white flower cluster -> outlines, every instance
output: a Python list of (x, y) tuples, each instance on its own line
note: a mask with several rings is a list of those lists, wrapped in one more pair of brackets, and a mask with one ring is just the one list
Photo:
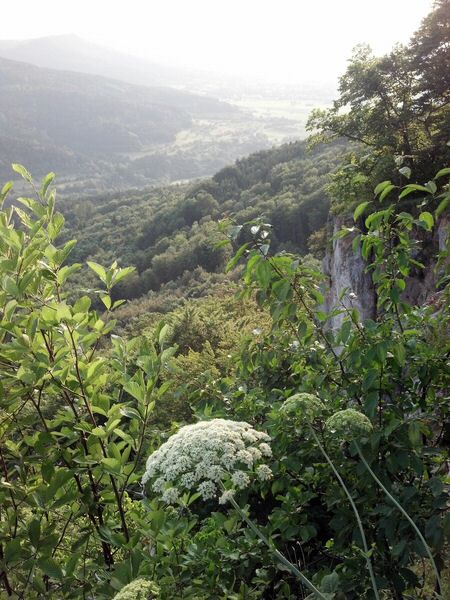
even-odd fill
[[(271, 456), (270, 438), (267, 434), (256, 430), (246, 422), (239, 422), (221, 419), (208, 420), (183, 427), (148, 458), (142, 481), (144, 485), (150, 481), (152, 490), (161, 495), (163, 500), (168, 503), (175, 503), (182, 490), (191, 490), (199, 492), (204, 500), (216, 497), (221, 482), (229, 480), (236, 489), (243, 489), (249, 486), (253, 474), (261, 481), (270, 479), (272, 475), (270, 468), (261, 461)], [(225, 503), (233, 495), (233, 490), (227, 490), (220, 498), (220, 503)]]

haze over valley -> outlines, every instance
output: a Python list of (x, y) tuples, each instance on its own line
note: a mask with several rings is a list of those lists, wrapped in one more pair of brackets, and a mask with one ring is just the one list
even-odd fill
[(285, 141), (304, 137), (307, 116), (312, 108), (329, 104), (333, 93), (331, 84), (306, 84), (302, 86), (272, 85), (219, 76), (199, 70), (167, 67), (92, 44), (74, 35), (62, 35), (22, 41), (0, 42), (0, 174), (7, 178), (11, 161), (25, 164), (38, 176), (42, 176), (50, 164), (57, 173), (61, 192), (67, 194), (73, 191), (91, 194), (100, 191), (158, 184), (207, 176), (240, 157)]

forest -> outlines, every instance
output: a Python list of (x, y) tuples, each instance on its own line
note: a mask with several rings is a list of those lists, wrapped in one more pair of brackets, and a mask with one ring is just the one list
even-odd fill
[[(450, 249), (448, 212), (450, 204), (450, 1), (437, 0), (408, 44), (396, 46), (388, 55), (375, 56), (367, 46), (357, 46), (339, 83), (338, 97), (330, 108), (313, 110), (308, 123), (310, 138), (248, 155), (204, 180), (76, 199), (58, 198), (53, 171), (39, 181), (20, 163), (11, 167), (23, 179), (18, 196), (10, 180), (0, 191), (0, 598), (15, 600), (252, 600), (447, 600), (450, 596), (450, 303)], [(369, 318), (354, 291), (343, 286), (334, 305), (329, 306), (330, 275), (324, 264), (343, 260), (343, 247), (369, 280), (376, 310)], [(419, 303), (412, 292), (418, 280), (426, 293)]]

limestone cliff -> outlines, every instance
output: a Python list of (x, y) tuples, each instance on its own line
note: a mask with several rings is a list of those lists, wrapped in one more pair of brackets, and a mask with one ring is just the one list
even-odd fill
[[(343, 306), (356, 308), (359, 312), (361, 321), (376, 318), (377, 310), (377, 302), (376, 293), (370, 274), (367, 270), (367, 264), (363, 259), (358, 251), (353, 251), (352, 244), (355, 234), (350, 234), (343, 238), (333, 237), (343, 227), (350, 227), (354, 225), (352, 218), (347, 215), (332, 215), (329, 226), (330, 232), (333, 236), (332, 246), (325, 256), (323, 263), (324, 272), (328, 279), (327, 291), (325, 295), (324, 308), (326, 312), (330, 312), (334, 308)], [(415, 258), (426, 266), (424, 270), (417, 269), (408, 277), (405, 291), (403, 295), (404, 300), (414, 305), (420, 305), (429, 301), (436, 292), (436, 284), (439, 278), (439, 274), (436, 270), (436, 259), (438, 252), (444, 250), (449, 231), (449, 220), (444, 216), (436, 225), (431, 235), (425, 232), (419, 232), (421, 246), (420, 250)], [(329, 325), (333, 330), (340, 326), (345, 315), (341, 314), (330, 318)]]

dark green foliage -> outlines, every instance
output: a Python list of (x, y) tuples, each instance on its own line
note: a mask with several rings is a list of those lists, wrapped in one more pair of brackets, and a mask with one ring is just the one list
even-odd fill
[[(89, 297), (68, 301), (64, 283), (80, 265), (63, 265), (74, 243), (56, 247), (54, 240), (63, 226), (63, 218), (54, 211), (54, 195), (46, 180), (37, 200), (23, 200), (24, 207), (2, 211), (2, 267), (0, 361), (2, 380), (1, 394), (2, 510), (0, 522), (1, 580), (5, 592), (32, 598), (77, 598), (90, 594), (105, 600), (136, 578), (152, 579), (161, 588), (161, 598), (293, 598), (305, 593), (298, 579), (278, 567), (271, 544), (306, 574), (326, 599), (372, 599), (372, 590), (352, 508), (315, 441), (319, 437), (351, 492), (364, 526), (378, 588), (389, 598), (407, 598), (430, 585), (417, 566), (427, 556), (411, 525), (375, 484), (352, 441), (341, 444), (325, 426), (325, 419), (338, 411), (355, 408), (372, 422), (373, 432), (365, 427), (362, 451), (371, 468), (422, 531), (440, 570), (445, 564), (449, 527), (444, 469), (448, 454), (449, 403), (448, 343), (445, 328), (449, 321), (448, 247), (440, 257), (444, 269), (438, 303), (412, 308), (400, 295), (411, 268), (418, 268), (415, 255), (419, 231), (432, 232), (437, 211), (430, 212), (436, 193), (445, 204), (449, 196), (446, 170), (436, 176), (436, 189), (423, 186), (424, 196), (417, 218), (392, 207), (369, 214), (359, 240), (372, 272), (381, 311), (376, 321), (361, 321), (355, 310), (337, 306), (328, 315), (321, 310), (321, 277), (309, 259), (299, 260), (289, 254), (271, 255), (266, 226), (252, 226), (242, 283), (249, 304), (235, 307), (235, 331), (263, 324), (242, 338), (241, 352), (228, 331), (216, 332), (223, 317), (219, 306), (187, 307), (172, 316), (171, 326), (155, 327), (151, 342), (142, 339), (128, 343), (109, 334), (114, 325), (111, 291), (130, 271), (113, 265), (108, 269), (89, 261), (104, 290), (98, 295), (106, 311), (102, 317), (90, 309)], [(268, 540), (269, 546), (230, 508), (200, 501), (197, 494), (183, 496), (175, 507), (167, 508), (152, 497), (142, 500), (139, 482), (145, 456), (161, 443), (160, 426), (195, 417), (204, 419), (214, 416), (243, 419), (271, 434), (273, 479), (251, 487), (237, 496), (240, 506)], [(314, 438), (303, 425), (280, 410), (286, 398), (302, 391), (320, 396), (324, 414), (314, 414)], [(342, 325), (334, 332), (326, 324), (337, 312), (343, 315)], [(404, 196), (419, 190), (411, 184), (398, 192)], [(22, 222), (19, 230), (13, 226), (12, 213)], [(231, 228), (232, 238), (240, 235), (239, 228)], [(389, 183), (377, 188), (380, 196)], [(15, 167), (28, 180), (27, 171)], [(255, 314), (253, 296), (260, 310)]]
[[(66, 217), (68, 235), (77, 237), (78, 243), (72, 256), (72, 260), (81, 261), (91, 258), (103, 263), (110, 263), (119, 255), (123, 264), (133, 264), (137, 270), (133, 276), (117, 288), (117, 294), (126, 299), (136, 298), (152, 290), (159, 290), (162, 285), (175, 281), (181, 286), (180, 279), (185, 273), (191, 274), (192, 283), (196, 282), (194, 271), (199, 267), (208, 273), (221, 272), (227, 260), (228, 252), (217, 247), (217, 221), (231, 217), (237, 224), (262, 216), (273, 224), (273, 244), (276, 249), (286, 248), (303, 254), (307, 252), (309, 236), (325, 225), (329, 204), (324, 188), (328, 180), (328, 174), (337, 164), (345, 146), (338, 144), (308, 153), (303, 142), (297, 142), (252, 155), (219, 172), (211, 179), (191, 186), (179, 185), (136, 193), (109, 194), (76, 202), (63, 201), (62, 209)], [(79, 277), (86, 287), (90, 277), (83, 272)]]
[[(289, 256), (269, 257), (259, 241), (248, 259), (244, 278), (250, 288), (255, 289), (258, 302), (270, 310), (273, 320), (273, 332), (264, 339), (250, 344), (242, 357), (235, 385), (230, 416), (260, 423), (274, 438), (276, 475), (272, 486), (273, 504), (265, 532), (284, 540), (283, 553), (290, 554), (301, 539), (303, 562), (328, 570), (334, 559), (340, 590), (348, 598), (371, 598), (368, 577), (359, 550), (360, 540), (354, 517), (342, 491), (332, 476), (303, 422), (298, 426), (279, 412), (283, 399), (299, 391), (317, 393), (322, 400), (329, 415), (340, 409), (355, 407), (372, 420), (373, 434), (367, 434), (363, 450), (379, 477), (413, 517), (432, 549), (439, 567), (445, 564), (445, 541), (449, 533), (448, 494), (442, 484), (442, 469), (449, 451), (448, 440), (442, 435), (450, 426), (448, 395), (449, 373), (446, 358), (448, 351), (447, 333), (439, 329), (448, 327), (449, 287), (440, 290), (438, 306), (411, 307), (400, 297), (408, 274), (418, 266), (413, 257), (417, 250), (418, 231), (432, 227), (432, 216), (423, 206), (417, 218), (405, 213), (397, 214), (394, 207), (373, 213), (366, 220), (367, 233), (361, 236), (363, 254), (370, 260), (381, 311), (377, 321), (361, 321), (357, 311), (337, 306), (329, 315), (320, 311), (319, 277)], [(424, 548), (409, 524), (386, 498), (382, 498), (358, 458), (355, 446), (335, 444), (334, 435), (327, 433), (322, 439), (347, 484), (361, 513), (369, 544), (374, 546), (372, 557), (379, 589), (389, 590), (391, 598), (403, 598), (406, 589), (423, 585), (414, 566), (419, 557), (425, 556)], [(340, 312), (345, 317), (338, 331), (331, 331), (326, 322)], [(269, 496), (265, 496), (264, 510), (255, 508), (253, 518), (264, 526)], [(414, 191), (414, 186), (407, 186), (402, 193)], [(322, 437), (323, 426), (318, 425), (317, 434)], [(440, 259), (448, 260), (448, 248)], [(429, 205), (433, 204), (431, 194), (427, 192)]]

